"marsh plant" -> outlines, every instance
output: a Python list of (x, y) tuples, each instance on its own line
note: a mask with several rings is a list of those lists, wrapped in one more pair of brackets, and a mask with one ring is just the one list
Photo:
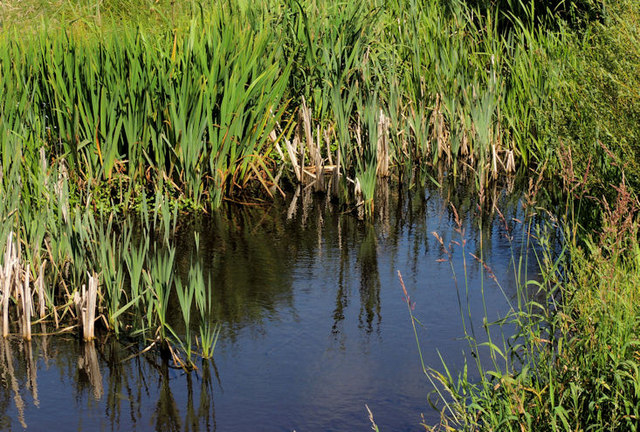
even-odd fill
[[(424, 181), (425, 173), (441, 164), (454, 175), (469, 167), (477, 172), (480, 187), (520, 167), (533, 166), (549, 156), (538, 137), (544, 118), (539, 111), (555, 83), (546, 73), (564, 35), (561, 31), (542, 30), (515, 15), (508, 33), (498, 27), (507, 12), (474, 8), (459, 0), (444, 5), (438, 0), (400, 0), (368, 3), (298, 2), (281, 1), (246, 4), (238, 2), (182, 7), (179, 13), (153, 6), (150, 11), (161, 24), (145, 22), (142, 6), (139, 21), (110, 12), (66, 21), (62, 11), (55, 21), (33, 24), (28, 33), (17, 33), (17, 22), (11, 20), (0, 32), (0, 129), (4, 175), (10, 172), (11, 158), (20, 154), (38, 164), (41, 150), (45, 164), (62, 162), (72, 183), (69, 199), (105, 209), (130, 209), (159, 192), (189, 208), (219, 208), (223, 200), (282, 194), (291, 184), (314, 182), (316, 190), (325, 190), (325, 182), (335, 183), (334, 195), (346, 203), (364, 207), (370, 215), (376, 179), (390, 176), (411, 183)], [(421, 175), (406, 175), (417, 168)]]
[[(211, 358), (220, 329), (218, 324), (210, 322), (212, 302), (209, 284), (205, 284), (204, 274), (200, 264), (194, 261), (185, 284), (174, 276), (176, 271), (175, 248), (171, 221), (154, 223), (147, 212), (147, 220), (134, 222), (130, 220), (119, 221), (116, 229), (113, 215), (106, 221), (90, 217), (80, 223), (68, 226), (62, 238), (47, 237), (41, 246), (53, 262), (52, 271), (45, 271), (46, 263), (42, 265), (36, 276), (32, 275), (29, 264), (25, 264), (23, 248), (20, 238), (10, 231), (7, 237), (0, 278), (2, 288), (3, 330), (5, 337), (17, 331), (25, 338), (30, 340), (32, 324), (38, 323), (46, 324), (48, 333), (60, 333), (73, 331), (77, 328), (80, 337), (89, 342), (104, 331), (112, 332), (118, 337), (134, 338), (147, 347), (157, 347), (170, 353), (177, 365), (188, 369), (195, 367), (195, 356)], [(179, 301), (178, 307), (184, 318), (184, 331), (177, 332), (169, 323), (170, 299), (175, 296)], [(190, 316), (192, 305), (198, 306), (199, 320), (191, 320)], [(39, 320), (32, 322), (31, 317), (39, 309)], [(197, 329), (199, 340), (190, 333), (193, 326)], [(133, 234), (143, 227), (139, 238)], [(56, 256), (64, 257), (61, 262), (54, 260)], [(197, 340), (197, 349), (192, 345)]]
[[(573, 225), (571, 212), (594, 198), (585, 197), (574, 188), (565, 205), (568, 211), (561, 220), (552, 216), (540, 225), (533, 216), (540, 208), (528, 207), (525, 220), (508, 221), (496, 210), (503, 226), (502, 232), (512, 246), (512, 271), (517, 288), (515, 294), (508, 296), (482, 255), (465, 250), (466, 238), (460, 223), (457, 230), (459, 238), (446, 245), (435, 232), (443, 252), (443, 263), (451, 264), (468, 351), (463, 371), (449, 369), (445, 358), (440, 366), (422, 364), (424, 373), (435, 390), (431, 403), (442, 413), (439, 425), (424, 425), (427, 430), (458, 430), (473, 431), (496, 430), (637, 430), (638, 406), (638, 315), (636, 282), (638, 270), (638, 214), (640, 203), (626, 183), (614, 187), (618, 192), (617, 201), (610, 203), (604, 198), (590, 205), (599, 205), (602, 217), (600, 229), (590, 234)], [(482, 326), (474, 326), (468, 298), (470, 290), (480, 290), (483, 297), (486, 283), (496, 284), (503, 292), (510, 309), (507, 315), (493, 322), (488, 321), (487, 309), (484, 305)], [(466, 276), (468, 260), (479, 264), (484, 276), (480, 286), (469, 286)], [(420, 354), (418, 318), (399, 274)], [(521, 239), (515, 242), (510, 228), (515, 223), (525, 223)], [(457, 273), (451, 256), (462, 252), (462, 274)], [(530, 259), (541, 270), (536, 274), (526, 274)], [(572, 185), (584, 188), (587, 184), (584, 179), (572, 179)]]
[[(185, 279), (176, 278), (176, 228), (182, 211), (213, 212), (226, 200), (244, 202), (272, 199), (300, 186), (331, 194), (342, 207), (369, 218), (375, 215), (374, 198), (389, 178), (410, 188), (471, 174), (483, 200), (493, 185), (517, 171), (569, 168), (611, 202), (638, 186), (637, 150), (638, 79), (638, 2), (578, 0), (553, 3), (556, 9), (541, 9), (539, 1), (400, 0), (338, 3), (326, 0), (276, 0), (216, 2), (66, 2), (57, 6), (36, 0), (0, 3), (0, 263), (4, 335), (19, 334), (28, 339), (34, 323), (46, 323), (52, 332), (111, 332), (119, 337), (137, 338), (149, 349), (156, 347), (186, 369), (195, 366), (194, 356), (211, 357), (219, 332), (209, 286), (213, 283), (194, 256)], [(483, 371), (481, 383), (458, 382), (448, 375), (439, 376), (456, 403), (447, 405), (449, 414), (470, 429), (493, 423), (534, 427), (548, 420), (557, 424), (608, 420), (614, 429), (638, 416), (629, 400), (617, 397), (633, 388), (627, 378), (635, 376), (633, 338), (618, 346), (596, 332), (606, 328), (610, 334), (635, 328), (629, 319), (616, 323), (602, 317), (633, 309), (630, 276), (635, 274), (635, 232), (626, 228), (623, 237), (576, 237), (581, 221), (576, 219), (567, 242), (570, 254), (542, 259), (543, 281), (537, 283), (545, 300), (536, 304), (523, 295), (533, 287), (513, 264), (523, 289), (510, 316), (520, 329), (517, 338), (489, 343), (493, 368)], [(590, 291), (576, 286), (604, 280), (607, 274), (616, 289), (595, 291), (582, 302), (593, 307), (585, 311), (572, 301)], [(584, 380), (570, 381), (564, 376), (590, 352), (599, 353)], [(613, 356), (607, 356), (573, 334), (603, 337)], [(467, 410), (466, 397), (489, 405), (503, 399), (513, 404)], [(170, 315), (172, 298), (178, 301), (180, 324)], [(552, 372), (539, 370), (543, 359), (556, 365)], [(589, 392), (603, 396), (595, 402), (581, 397)], [(601, 202), (596, 216), (611, 209)], [(485, 266), (481, 255), (471, 258)]]

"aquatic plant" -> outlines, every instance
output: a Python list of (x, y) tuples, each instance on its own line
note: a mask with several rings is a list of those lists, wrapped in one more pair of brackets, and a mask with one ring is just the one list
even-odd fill
[[(388, 176), (410, 187), (430, 181), (441, 182), (445, 171), (455, 178), (471, 173), (476, 178), (478, 194), (487, 199), (493, 184), (522, 167), (560, 167), (566, 163), (556, 141), (559, 135), (576, 154), (575, 169), (603, 189), (611, 179), (637, 184), (632, 126), (638, 98), (630, 86), (609, 77), (633, 68), (636, 27), (627, 24), (616, 31), (607, 20), (597, 20), (583, 40), (560, 21), (548, 26), (518, 5), (502, 11), (465, 1), (403, 0), (370, 3), (315, 1), (161, 5), (132, 0), (109, 5), (68, 2), (42, 20), (33, 8), (18, 22), (15, 8), (5, 2), (0, 37), (0, 262), (3, 270), (2, 291), (5, 336), (15, 331), (9, 322), (9, 308), (16, 307), (22, 333), (27, 339), (32, 327), (30, 298), (37, 297), (38, 323), (50, 323), (58, 331), (73, 331), (75, 323), (144, 339), (147, 344), (183, 343), (191, 359), (191, 309), (195, 300), (201, 324), (198, 343), (204, 357), (210, 357), (221, 327), (214, 321), (216, 300), (208, 296), (204, 276), (195, 263), (189, 282), (175, 280), (175, 231), (181, 210), (212, 211), (226, 200), (250, 200), (287, 193), (291, 185), (329, 192), (348, 209), (357, 208), (363, 217), (374, 217), (373, 197)], [(175, 333), (167, 315), (171, 296), (178, 296), (187, 337)], [(606, 16), (616, 23), (636, 22), (637, 8), (624, 1)], [(601, 52), (630, 53), (604, 65), (587, 55), (591, 43)], [(95, 304), (81, 293), (91, 278), (96, 283)], [(589, 97), (593, 91), (600, 95), (615, 87), (616, 98)], [(576, 112), (573, 90), (581, 94)], [(579, 80), (582, 69), (588, 71), (589, 80)]]
[(323, 175), (340, 190), (332, 192), (348, 201), (362, 195), (370, 208), (376, 177), (401, 176), (415, 167), (449, 166), (454, 174), (467, 164), (477, 170), (481, 187), (501, 174), (550, 156), (535, 138), (541, 120), (537, 108), (550, 91), (545, 85), (546, 53), (555, 53), (561, 33), (535, 31), (525, 22), (516, 20), (510, 33), (499, 32), (493, 13), (456, 1), (445, 7), (435, 0), (400, 0), (384, 3), (336, 5), (330, 2), (289, 4), (283, 0), (264, 9), (260, 3), (242, 8), (232, 3), (185, 10), (174, 25), (148, 26), (104, 18), (84, 33), (73, 31), (75, 24), (51, 23), (51, 27), (34, 25), (32, 35), (18, 38), (12, 24), (3, 29), (0, 40), (0, 56), (7, 60), (0, 69), (0, 91), (3, 115), (0, 126), (5, 148), (19, 146), (34, 156), (41, 147), (52, 161), (64, 156), (68, 172), (76, 180), (75, 191), (100, 209), (130, 208), (158, 192), (190, 208), (218, 208), (223, 199), (238, 195), (272, 194), (282, 190), (281, 180), (288, 178), (294, 183), (313, 181), (317, 190), (325, 190)]

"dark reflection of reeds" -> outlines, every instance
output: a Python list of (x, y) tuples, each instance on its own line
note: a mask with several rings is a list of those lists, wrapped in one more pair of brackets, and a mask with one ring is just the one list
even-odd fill
[(38, 395), (37, 374), (37, 357), (35, 362), (34, 360), (33, 347), (31, 340), (23, 342), (23, 346), (25, 351), (25, 355), (27, 375), (27, 388), (31, 391), (33, 398), (35, 407), (39, 407), (40, 403)]
[(13, 363), (14, 357), (9, 339), (3, 337), (0, 343), (1, 350), (0, 357), (3, 370), (2, 373), (3, 382), (7, 383), (11, 389), (15, 406), (18, 412), (18, 420), (22, 427), (26, 429), (27, 425), (24, 414), (25, 404), (20, 393), (19, 383), (16, 374)]
[[(365, 333), (375, 332), (382, 320), (380, 298), (380, 273), (395, 269), (381, 269), (378, 256), (382, 247), (394, 262), (407, 262), (417, 271), (425, 252), (435, 246), (431, 233), (436, 227), (426, 226), (433, 220), (455, 227), (456, 219), (464, 225), (468, 238), (479, 238), (474, 247), (484, 246), (485, 253), (490, 253), (496, 227), (496, 204), (505, 211), (505, 219), (511, 220), (517, 217), (519, 196), (507, 196), (505, 190), (516, 189), (511, 181), (503, 190), (495, 184), (479, 192), (473, 183), (474, 176), (453, 178), (443, 175), (437, 188), (428, 180), (426, 189), (403, 190), (402, 186), (381, 182), (376, 188), (373, 219), (359, 220), (354, 208), (347, 208), (332, 200), (330, 194), (318, 195), (310, 188), (297, 187), (289, 201), (272, 203), (267, 206), (227, 206), (207, 218), (196, 219), (184, 224), (177, 247), (177, 275), (186, 275), (194, 258), (201, 261), (206, 279), (210, 280), (214, 303), (210, 321), (223, 323), (222, 340), (233, 341), (239, 329), (248, 326), (259, 329), (288, 309), (287, 313), (297, 313), (293, 309), (296, 281), (294, 271), (311, 272), (317, 262), (335, 266), (329, 273), (335, 275), (335, 304), (331, 311), (331, 332), (335, 339), (341, 338), (343, 321), (349, 307), (358, 307), (359, 327)], [(169, 323), (180, 332), (185, 326), (175, 312)], [(399, 257), (401, 240), (410, 242), (409, 250)], [(199, 252), (195, 254), (193, 231), (199, 232)], [(339, 254), (337, 259), (324, 260), (323, 254)], [(359, 298), (353, 300), (354, 292)]]
[(127, 360), (131, 353), (116, 340), (104, 340), (100, 345), (100, 358), (104, 359), (106, 384), (106, 416), (110, 422), (112, 430), (118, 430), (124, 421), (123, 416), (128, 416), (133, 423), (142, 418), (142, 413), (140, 409), (143, 398), (148, 397), (149, 393), (146, 377), (150, 372), (148, 367), (143, 367), (143, 361), (138, 357)]
[(376, 231), (374, 225), (368, 224), (364, 229), (364, 234), (361, 240), (358, 255), (358, 261), (360, 273), (360, 288), (359, 286), (360, 299), (359, 327), (370, 333), (374, 331), (374, 327), (378, 329), (381, 320), (380, 289), (380, 281), (378, 265), (378, 241)]
[[(45, 335), (32, 341), (18, 340), (3, 337), (0, 341), (0, 375), (3, 383), (0, 387), (0, 412), (6, 413), (9, 406), (13, 405), (18, 413), (17, 420), (24, 429), (28, 423), (26, 416), (28, 405), (23, 396), (24, 392), (30, 394), (34, 407), (39, 408), (42, 403), (38, 383), (38, 371), (40, 359), (45, 365), (50, 359), (48, 344), (48, 339)], [(0, 415), (0, 430), (10, 429), (11, 419)]]
[(215, 409), (213, 397), (213, 383), (211, 371), (214, 367), (210, 361), (203, 361), (201, 367), (200, 390), (200, 399), (198, 407), (197, 416), (198, 421), (204, 426), (204, 430), (211, 431), (215, 431), (217, 428), (215, 413)]
[[(32, 342), (4, 338), (0, 340), (0, 376), (2, 380), (0, 387), (0, 430), (10, 430), (12, 422), (17, 421), (23, 429), (29, 425), (37, 429), (46, 423), (40, 418), (36, 418), (38, 411), (29, 420), (31, 397), (36, 408), (46, 406), (49, 400), (39, 397), (38, 368), (51, 360), (55, 360), (47, 368), (53, 366), (59, 369), (60, 377), (67, 376), (75, 380), (75, 400), (81, 400), (82, 393), (88, 395), (87, 403), (91, 406), (103, 402), (111, 430), (120, 430), (130, 424), (143, 426), (151, 421), (157, 431), (216, 431), (216, 424), (213, 398), (215, 369), (211, 361), (202, 361), (198, 371), (189, 374), (174, 376), (168, 359), (158, 362), (153, 354), (135, 356), (138, 346), (126, 347), (114, 339), (80, 344), (75, 340), (57, 340), (56, 359), (50, 358), (47, 336), (35, 336)], [(143, 410), (144, 401), (151, 397), (157, 397), (153, 414)], [(17, 412), (17, 419), (6, 415), (12, 408)], [(179, 398), (174, 397), (175, 382), (180, 390)], [(71, 366), (74, 356), (77, 356), (77, 367)], [(43, 388), (49, 394), (52, 390), (49, 384)], [(24, 399), (25, 390), (32, 396)]]
[(163, 362), (160, 367), (158, 378), (160, 386), (160, 392), (156, 407), (154, 414), (155, 422), (155, 430), (159, 432), (173, 431), (178, 432), (182, 431), (181, 421), (178, 408), (176, 403), (170, 386), (169, 367), (167, 362)]
[(93, 396), (96, 400), (100, 400), (104, 393), (103, 383), (95, 343), (94, 341), (88, 341), (81, 345), (81, 354), (78, 359), (79, 382), (87, 382), (92, 391)]

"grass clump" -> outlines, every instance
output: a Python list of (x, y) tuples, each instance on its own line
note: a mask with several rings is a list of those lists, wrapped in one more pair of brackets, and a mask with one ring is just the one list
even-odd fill
[[(448, 395), (440, 399), (446, 403), (441, 424), (430, 429), (536, 431), (577, 430), (636, 430), (640, 413), (640, 326), (637, 318), (640, 314), (637, 280), (640, 276), (640, 245), (638, 241), (637, 199), (623, 189), (620, 199), (606, 215), (602, 231), (596, 235), (585, 236), (581, 245), (568, 245), (556, 259), (545, 253), (541, 258), (543, 277), (539, 282), (529, 282), (521, 287), (521, 293), (529, 292), (529, 300), (520, 307), (512, 310), (508, 322), (517, 325), (518, 332), (498, 346), (493, 343), (478, 343), (475, 338), (470, 338), (473, 351), (489, 352), (493, 361), (489, 365), (473, 360), (480, 374), (480, 381), (472, 382), (466, 373), (456, 376), (449, 373), (429, 372), (443, 385)], [(488, 334), (496, 332), (488, 328)]]
[[(640, 7), (636, 1), (603, 1), (597, 19), (572, 27), (561, 21), (557, 24), (566, 30), (556, 50), (542, 50), (549, 68), (546, 87), (534, 116), (536, 144), (546, 151), (547, 173), (562, 179), (562, 198), (555, 210), (556, 230), (564, 234), (559, 248), (551, 244), (544, 230), (530, 231), (537, 242), (541, 276), (533, 281), (520, 278), (519, 302), (506, 321), (518, 328), (514, 335), (504, 335), (498, 323), (488, 327), (486, 335), (468, 336), (473, 352), (485, 353), (488, 361), (482, 362), (476, 356), (468, 362), (480, 378), (474, 380), (466, 368), (460, 373), (428, 371), (429, 376), (443, 385), (439, 402), (443, 415), (441, 423), (429, 430), (633, 431), (638, 429), (640, 410), (640, 331), (637, 281), (640, 277), (640, 249), (638, 237), (638, 116), (640, 104), (638, 74), (634, 72), (640, 67), (639, 28)], [(542, 194), (553, 195), (552, 190), (543, 190)]]
[(624, 172), (626, 183), (635, 190), (640, 189), (640, 122), (640, 77), (636, 72), (640, 66), (640, 4), (632, 1), (606, 1), (604, 20), (591, 23), (583, 32), (576, 33), (567, 40), (566, 57), (558, 59), (563, 63), (557, 80), (558, 84), (551, 93), (554, 108), (549, 110), (548, 146), (560, 154), (572, 149), (576, 174), (579, 178), (586, 174), (593, 195), (605, 194), (609, 199), (615, 199), (615, 191), (609, 186), (620, 184)]

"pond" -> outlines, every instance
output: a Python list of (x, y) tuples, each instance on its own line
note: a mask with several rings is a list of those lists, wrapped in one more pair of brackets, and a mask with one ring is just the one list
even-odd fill
[[(512, 260), (523, 252), (523, 212), (518, 195), (501, 193), (496, 202), (505, 218), (494, 208), (478, 213), (476, 199), (463, 189), (451, 192), (435, 190), (399, 192), (380, 187), (373, 221), (360, 220), (352, 214), (344, 214), (328, 200), (299, 193), (294, 200), (263, 206), (228, 206), (213, 215), (183, 222), (178, 237), (178, 273), (188, 271), (195, 232), (199, 233), (199, 258), (209, 276), (215, 303), (215, 319), (223, 325), (213, 361), (198, 363), (198, 370), (190, 373), (172, 367), (164, 360), (107, 337), (85, 345), (72, 336), (35, 336), (31, 344), (15, 339), (0, 341), (0, 430), (137, 430), (298, 431), (362, 431), (372, 429), (365, 406), (369, 407), (381, 431), (420, 431), (420, 423), (435, 424), (440, 415), (428, 405), (428, 396), (433, 389), (424, 376), (407, 306), (397, 275), (401, 271), (419, 325), (418, 337), (426, 365), (442, 370), (440, 354), (452, 371), (461, 371), (469, 348), (462, 322), (482, 340), (485, 311), (489, 322), (505, 316), (517, 293)], [(484, 259), (501, 284), (496, 284), (473, 254)], [(450, 260), (433, 232), (438, 234), (446, 246), (455, 239)], [(529, 277), (535, 276), (536, 264), (531, 255), (528, 261)], [(179, 332), (179, 317), (171, 317)]]

